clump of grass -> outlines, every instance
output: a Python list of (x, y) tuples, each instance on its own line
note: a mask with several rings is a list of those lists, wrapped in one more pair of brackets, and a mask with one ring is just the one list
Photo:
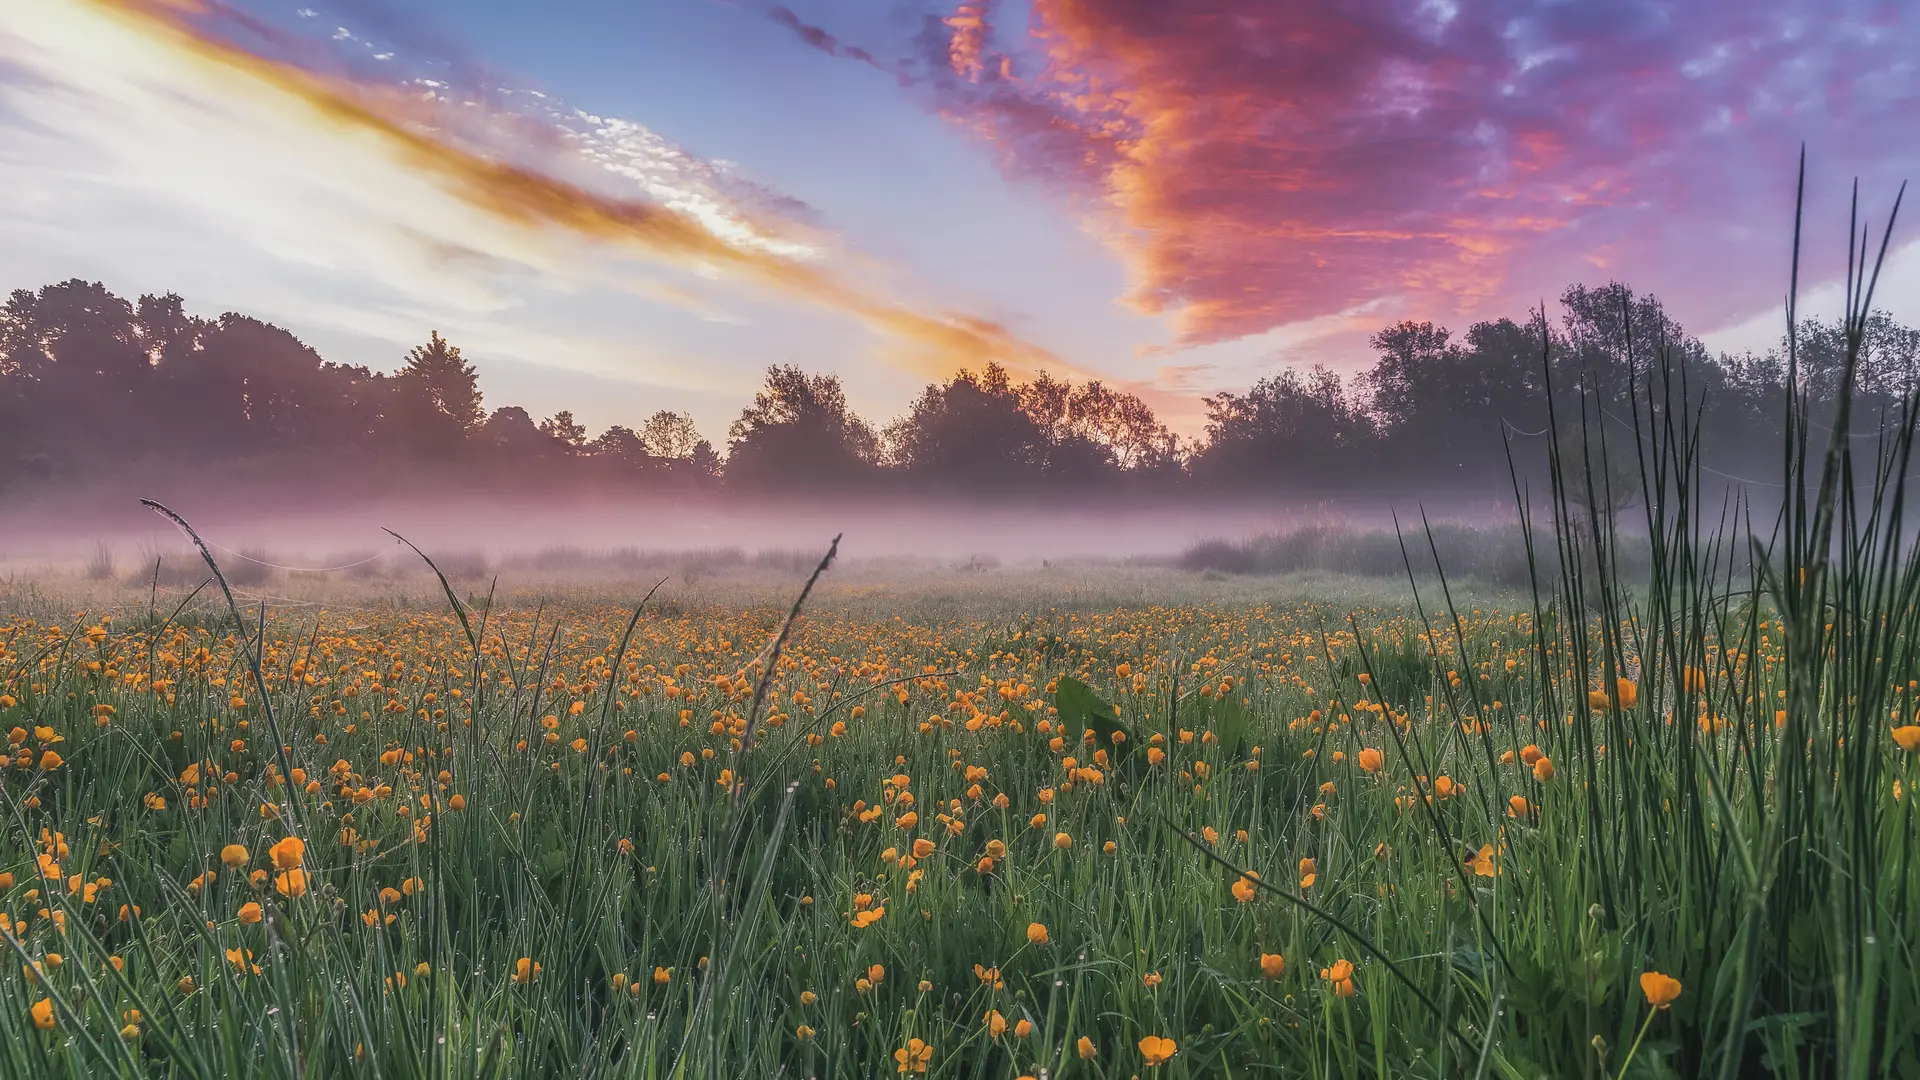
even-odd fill
[(83, 571), (87, 579), (93, 581), (104, 581), (113, 579), (116, 568), (116, 558), (113, 548), (103, 541), (96, 544), (84, 566)]

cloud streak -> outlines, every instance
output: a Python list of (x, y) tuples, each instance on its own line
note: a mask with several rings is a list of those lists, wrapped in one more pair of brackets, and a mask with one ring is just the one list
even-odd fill
[(1583, 268), (1634, 274), (1685, 289), (1689, 277), (1719, 276), (1714, 291), (1692, 281), (1694, 310), (1709, 322), (1733, 315), (1755, 287), (1777, 294), (1792, 161), (1801, 140), (1811, 140), (1821, 169), (1884, 172), (1920, 165), (1920, 147), (1890, 143), (1920, 109), (1920, 15), (1885, 0), (1708, 0), (1680, 5), (1638, 0), (1568, 4), (1525, 0), (1032, 0), (1028, 25), (1006, 34), (990, 0), (925, 9), (921, 32), (901, 48), (912, 86), (941, 114), (997, 149), (1007, 173), (1065, 191), (1130, 268), (1132, 308), (1169, 319), (1180, 346), (1227, 341), (1391, 297), (1404, 309), (1442, 317), (1535, 299)]
[[(252, 108), (270, 108), (282, 123), (320, 130), (386, 158), (483, 217), (529, 234), (555, 234), (612, 246), (709, 277), (716, 275), (753, 283), (768, 293), (854, 318), (896, 343), (896, 360), (941, 373), (995, 359), (1023, 371), (1047, 364), (1051, 355), (991, 322), (958, 313), (917, 311), (891, 302), (830, 272), (815, 259), (797, 223), (752, 216), (738, 208), (685, 196), (701, 188), (653, 188), (649, 199), (609, 195), (554, 166), (552, 154), (540, 166), (526, 161), (548, 144), (580, 143), (584, 129), (590, 163), (619, 174), (637, 133), (584, 114), (573, 128), (497, 111), (474, 96), (443, 85), (374, 82), (292, 59), (295, 50), (242, 14), (212, 0), (58, 0), (70, 13), (103, 15), (163, 49), (173, 65), (216, 77), (229, 93), (245, 95)], [(235, 35), (266, 38), (276, 49), (243, 47)], [(651, 152), (638, 158), (657, 165), (661, 155)], [(448, 237), (441, 247), (462, 246)]]

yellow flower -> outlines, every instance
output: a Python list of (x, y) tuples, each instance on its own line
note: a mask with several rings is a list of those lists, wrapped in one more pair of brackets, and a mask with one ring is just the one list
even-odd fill
[(1173, 1039), (1149, 1035), (1139, 1041), (1138, 1046), (1148, 1067), (1157, 1066), (1166, 1062), (1177, 1052), (1177, 1045)]
[(1657, 1009), (1666, 1009), (1681, 995), (1682, 987), (1681, 981), (1655, 971), (1647, 971), (1640, 976), (1640, 985), (1648, 1003)]

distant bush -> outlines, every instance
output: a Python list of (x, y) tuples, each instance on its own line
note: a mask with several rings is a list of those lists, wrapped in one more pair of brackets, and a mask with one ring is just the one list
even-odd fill
[[(1449, 523), (1434, 524), (1430, 535), (1418, 526), (1400, 535), (1384, 530), (1365, 530), (1339, 524), (1315, 522), (1286, 531), (1262, 534), (1239, 541), (1213, 539), (1199, 542), (1184, 550), (1177, 563), (1184, 569), (1243, 575), (1264, 575), (1319, 571), (1382, 577), (1404, 577), (1410, 567), (1415, 577), (1432, 578), (1443, 568), (1449, 577), (1475, 580), (1503, 588), (1523, 588), (1530, 585), (1525, 537), (1517, 527), (1485, 528)], [(1535, 527), (1534, 552), (1538, 573), (1548, 581), (1559, 572), (1559, 553), (1551, 530)], [(1645, 570), (1646, 545), (1625, 537), (1618, 552), (1623, 574)]]

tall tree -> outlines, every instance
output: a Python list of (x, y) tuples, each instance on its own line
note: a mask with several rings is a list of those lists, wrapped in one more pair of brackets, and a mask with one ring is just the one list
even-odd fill
[(828, 374), (810, 375), (793, 365), (775, 365), (768, 369), (764, 387), (729, 428), (729, 451), (726, 478), (729, 485), (751, 490), (796, 490), (851, 487), (871, 480), (879, 459), (879, 439), (870, 425), (850, 411), (839, 377)]
[(690, 415), (662, 409), (651, 414), (641, 428), (639, 434), (648, 454), (663, 461), (687, 461), (697, 446), (703, 441)]
[(408, 397), (417, 414), (414, 419), (430, 426), (436, 435), (458, 441), (477, 428), (483, 420), (482, 395), (477, 386), (477, 370), (462, 357), (461, 351), (434, 331), (428, 342), (409, 351), (398, 377), (402, 393)]
[(891, 461), (918, 481), (949, 490), (991, 490), (1034, 485), (1041, 479), (1049, 447), (1043, 431), (1021, 407), (1021, 400), (1003, 368), (990, 364), (980, 376), (963, 370), (946, 383), (928, 385), (906, 415), (887, 428), (886, 437)]
[(1291, 368), (1259, 381), (1245, 394), (1219, 393), (1208, 399), (1208, 443), (1191, 464), (1197, 476), (1218, 485), (1245, 492), (1262, 491), (1319, 494), (1339, 493), (1365, 475), (1375, 435), (1363, 402), (1335, 374), (1322, 366), (1305, 373)]

